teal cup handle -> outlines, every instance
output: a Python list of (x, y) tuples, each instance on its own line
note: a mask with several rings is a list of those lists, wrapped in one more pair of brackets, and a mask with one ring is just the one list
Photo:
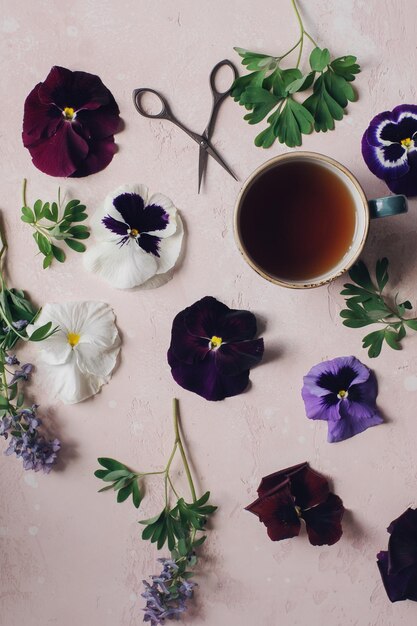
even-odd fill
[(368, 200), (368, 205), (371, 218), (385, 217), (402, 214), (408, 212), (408, 207), (407, 198), (403, 195), (394, 195), (390, 196)]

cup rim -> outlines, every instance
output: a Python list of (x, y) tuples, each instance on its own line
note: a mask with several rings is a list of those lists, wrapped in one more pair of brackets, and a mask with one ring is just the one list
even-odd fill
[[(234, 228), (234, 238), (239, 251), (248, 265), (263, 278), (274, 284), (284, 287), (294, 289), (304, 289), (315, 288), (330, 283), (348, 270), (358, 259), (364, 247), (368, 235), (369, 229), (370, 218), (367, 199), (364, 191), (361, 185), (357, 179), (348, 168), (336, 160), (320, 153), (309, 151), (298, 151), (278, 155), (266, 161), (255, 169), (247, 178), (244, 182), (240, 190), (235, 203), (233, 224)], [(239, 219), (242, 201), (247, 190), (257, 177), (263, 172), (271, 168), (278, 162), (302, 158), (309, 159), (327, 163), (332, 166), (338, 169), (347, 177), (348, 177), (357, 190), (363, 205), (364, 211), (365, 224), (361, 239), (357, 244), (357, 250), (350, 260), (343, 268), (339, 269), (326, 278), (313, 282), (293, 282), (278, 278), (269, 274), (255, 263), (246, 250), (241, 239), (239, 228)]]

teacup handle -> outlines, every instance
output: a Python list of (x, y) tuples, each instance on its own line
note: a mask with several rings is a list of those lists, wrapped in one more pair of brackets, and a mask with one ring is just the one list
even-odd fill
[(369, 200), (368, 205), (371, 218), (375, 218), (391, 216), (406, 213), (408, 212), (408, 205), (407, 198), (403, 195), (392, 195), (390, 196)]

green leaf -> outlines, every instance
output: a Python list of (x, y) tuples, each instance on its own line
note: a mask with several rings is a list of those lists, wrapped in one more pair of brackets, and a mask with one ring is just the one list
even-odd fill
[(128, 467), (121, 463), (111, 458), (105, 457), (101, 457), (97, 459), (100, 465), (111, 471), (114, 471), (120, 469), (128, 470)]
[(120, 503), (125, 501), (131, 495), (133, 487), (133, 483), (131, 481), (128, 485), (122, 488), (118, 491), (117, 498), (117, 502)]
[(387, 269), (389, 263), (387, 258), (382, 258), (384, 259), (377, 260), (376, 267), (376, 278), (379, 290), (382, 292), (387, 283), (389, 278)]
[(1, 395), (0, 396), (0, 408), (2, 409), (6, 409), (9, 407), (9, 403), (8, 399)]
[(76, 240), (70, 239), (65, 239), (65, 243), (72, 249), (76, 251), (81, 253), (85, 251), (86, 250), (86, 246), (80, 242)]
[(279, 118), (274, 127), (275, 134), (281, 143), (285, 143), (289, 147), (301, 146), (301, 135), (311, 133), (313, 126), (313, 119), (310, 113), (302, 104), (298, 103), (288, 96), (285, 107), (281, 111)]
[(343, 77), (346, 81), (351, 81), (355, 80), (355, 74), (360, 73), (360, 66), (356, 63), (357, 57), (349, 55), (342, 57), (338, 58), (331, 62), (331, 67), (334, 72), (339, 75)]
[(62, 263), (64, 262), (66, 257), (64, 251), (60, 248), (52, 244), (51, 248), (53, 256), (56, 260)]
[(102, 479), (107, 475), (108, 471), (104, 469), (99, 469), (94, 472), (94, 476), (95, 476), (100, 479)]
[(189, 549), (186, 541), (184, 540), (186, 539), (181, 538), (178, 542), (178, 549), (180, 556), (187, 556)]
[(46, 256), (50, 254), (51, 252), (51, 244), (47, 238), (43, 235), (40, 233), (36, 233), (37, 237), (37, 243), (40, 251)]
[(23, 406), (24, 402), (24, 395), (21, 391), (19, 394), (18, 392), (16, 403), (16, 408), (20, 408)]
[(385, 340), (389, 346), (393, 349), (397, 350), (401, 350), (401, 346), (398, 341), (398, 334), (395, 332), (389, 330), (385, 330), (384, 332), (384, 336)]
[(315, 72), (311, 72), (295, 80), (289, 84), (287, 89), (289, 94), (294, 94), (292, 93), (303, 91), (311, 87), (314, 81), (315, 76)]
[(132, 497), (133, 503), (136, 508), (139, 508), (140, 504), (142, 500), (142, 494), (141, 494), (137, 480), (134, 480), (132, 484), (133, 485), (132, 490)]
[(417, 331), (417, 319), (407, 319), (409, 320), (404, 320), (404, 324), (411, 329)]
[(90, 234), (88, 230), (85, 226), (80, 225), (78, 226), (74, 226), (69, 229), (68, 232), (73, 238), (80, 239), (86, 239), (90, 237)]
[(56, 202), (52, 202), (51, 207), (51, 209), (52, 221), (56, 223), (58, 220), (58, 214), (59, 216), (58, 210), (58, 206)]
[(37, 221), (41, 218), (41, 213), (43, 204), (41, 200), (39, 198), (34, 204), (34, 211), (35, 217)]
[(365, 289), (370, 291), (375, 292), (375, 287), (370, 277), (367, 267), (363, 261), (359, 261), (359, 262), (352, 266), (349, 271), (349, 275), (352, 280), (357, 284)]
[(103, 479), (107, 482), (111, 482), (116, 481), (122, 478), (124, 478), (130, 473), (125, 469), (121, 469), (119, 470), (110, 471), (110, 472), (105, 475), (107, 476)]
[(33, 211), (28, 207), (24, 206), (23, 208), (22, 206), (22, 218), (21, 216), (22, 221), (32, 224), (35, 222), (35, 217)]
[(43, 264), (43, 269), (47, 269), (51, 264), (53, 259), (53, 255), (51, 252), (44, 257)]
[(52, 322), (49, 322), (38, 328), (30, 335), (29, 340), (32, 341), (41, 341), (47, 336), (50, 331), (52, 327)]
[(327, 66), (330, 62), (330, 54), (328, 48), (322, 49), (317, 47), (312, 50), (309, 61), (312, 71), (322, 72)]

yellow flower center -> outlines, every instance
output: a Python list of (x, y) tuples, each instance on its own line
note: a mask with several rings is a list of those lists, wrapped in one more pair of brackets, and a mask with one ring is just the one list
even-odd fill
[(138, 237), (139, 235), (139, 231), (136, 229), (134, 228), (130, 230), (130, 235), (133, 237)]
[(220, 347), (223, 341), (221, 337), (216, 336), (212, 336), (212, 337), (209, 344), (210, 349), (216, 349)]
[(67, 335), (67, 340), (69, 344), (72, 348), (76, 346), (79, 342), (80, 338), (80, 334), (69, 332)]
[(70, 107), (65, 107), (63, 111), (63, 115), (65, 119), (71, 121), (74, 119), (75, 115), (75, 113), (74, 108)]
[(413, 140), (409, 137), (401, 140), (401, 145), (408, 149), (409, 148), (414, 144)]
[(296, 505), (295, 506), (295, 510), (298, 517), (300, 518), (301, 516), (302, 511), (300, 507)]
[(345, 390), (340, 390), (337, 395), (339, 399), (343, 399), (347, 397), (348, 396), (348, 392)]

